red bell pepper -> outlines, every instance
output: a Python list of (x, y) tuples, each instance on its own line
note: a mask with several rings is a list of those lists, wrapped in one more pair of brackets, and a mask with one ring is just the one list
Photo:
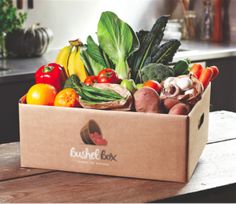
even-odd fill
[(45, 84), (49, 84), (55, 87), (57, 91), (60, 91), (63, 87), (66, 80), (66, 74), (63, 68), (59, 64), (53, 63), (49, 63), (51, 64), (45, 65), (40, 67), (35, 74), (35, 78), (36, 84), (41, 83)]

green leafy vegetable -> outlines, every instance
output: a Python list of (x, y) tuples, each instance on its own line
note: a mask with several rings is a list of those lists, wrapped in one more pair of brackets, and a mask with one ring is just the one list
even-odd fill
[(106, 67), (107, 66), (105, 61), (103, 57), (102, 51), (99, 47), (94, 41), (90, 35), (87, 39), (87, 51), (90, 57), (92, 58), (98, 63), (104, 67)]
[(112, 68), (114, 67), (111, 62), (109, 58), (104, 52), (94, 41), (90, 35), (87, 39), (87, 45), (85, 45), (85, 49), (81, 51), (81, 58), (84, 63), (88, 73), (90, 74), (88, 75), (97, 75), (102, 69), (107, 68)]
[(140, 70), (140, 75), (143, 82), (145, 82), (149, 80), (153, 80), (157, 81), (161, 83), (164, 80), (169, 77), (173, 77), (174, 76), (174, 72), (173, 68), (170, 68), (169, 66), (161, 64), (153, 63), (150, 64), (144, 67)]
[(104, 51), (109, 57), (115, 65), (115, 70), (121, 79), (129, 78), (130, 70), (127, 60), (129, 56), (139, 48), (139, 41), (136, 35), (130, 26), (126, 23), (120, 19), (119, 19), (117, 15), (112, 12), (106, 11), (108, 12), (103, 12), (99, 20), (97, 34), (99, 43), (101, 47)]
[(151, 56), (147, 58), (144, 64), (144, 66), (145, 66), (150, 63), (158, 63), (167, 64), (173, 60), (174, 55), (177, 51), (180, 45), (181, 45), (179, 41), (177, 40), (170, 40), (159, 47), (158, 51), (156, 52), (151, 53)]
[(168, 21), (168, 17), (167, 16), (163, 16), (159, 18), (153, 26), (150, 32), (140, 31), (138, 35), (140, 38), (140, 49), (132, 55), (131, 59), (130, 59), (133, 63), (129, 65), (132, 67), (132, 78), (137, 82), (136, 78), (139, 70), (144, 66), (145, 62), (150, 55), (150, 53), (154, 53), (155, 52), (159, 49), (159, 45), (163, 37), (165, 28)]

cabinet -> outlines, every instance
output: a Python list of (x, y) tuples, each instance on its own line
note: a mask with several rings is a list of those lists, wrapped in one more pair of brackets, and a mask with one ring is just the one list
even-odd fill
[(34, 82), (33, 77), (31, 79), (24, 81), (15, 82), (3, 83), (0, 84), (0, 95), (1, 93), (0, 102), (0, 143), (5, 143), (18, 141), (19, 139), (19, 132), (18, 111), (18, 102), (19, 98), (25, 94), (29, 88)]
[(211, 103), (212, 105), (211, 110), (225, 110), (229, 111), (236, 112), (236, 57), (229, 57), (231, 58), (227, 58), (208, 60), (206, 63), (207, 66), (214, 65), (218, 66), (220, 70), (220, 74), (216, 80), (212, 83), (211, 99)]

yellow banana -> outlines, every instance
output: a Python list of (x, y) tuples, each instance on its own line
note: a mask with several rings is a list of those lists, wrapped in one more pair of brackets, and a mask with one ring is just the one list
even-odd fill
[(80, 47), (78, 47), (78, 50), (75, 57), (76, 62), (75, 63), (75, 71), (80, 80), (80, 81), (84, 82), (88, 75), (87, 74), (83, 61), (81, 60), (80, 53)]
[(72, 74), (76, 74), (77, 75), (75, 67), (76, 67), (76, 54), (78, 49), (77, 46), (74, 46), (72, 49), (70, 56), (69, 55), (68, 68), (67, 67), (69, 76), (74, 75)]
[(68, 76), (69, 76), (68, 67), (68, 63), (70, 55), (72, 51), (72, 46), (70, 45), (68, 46), (66, 46), (60, 50), (58, 54), (56, 59), (56, 63), (57, 63), (64, 67), (65, 71), (67, 75)]
[(78, 76), (81, 82), (84, 82), (87, 76), (87, 71), (86, 73), (85, 67), (80, 57), (80, 47), (78, 46), (74, 46), (74, 47), (71, 53), (69, 60), (68, 69), (69, 75), (70, 75), (74, 74)]

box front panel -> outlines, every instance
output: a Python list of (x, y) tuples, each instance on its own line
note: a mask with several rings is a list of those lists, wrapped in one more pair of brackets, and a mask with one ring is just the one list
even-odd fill
[(173, 116), (154, 114), (149, 114), (125, 112), (105, 111), (39, 106), (20, 104), (20, 112), (21, 165), (25, 167), (45, 168), (52, 169), (110, 175), (154, 179), (184, 182), (186, 179), (186, 125), (187, 117), (183, 116)]

